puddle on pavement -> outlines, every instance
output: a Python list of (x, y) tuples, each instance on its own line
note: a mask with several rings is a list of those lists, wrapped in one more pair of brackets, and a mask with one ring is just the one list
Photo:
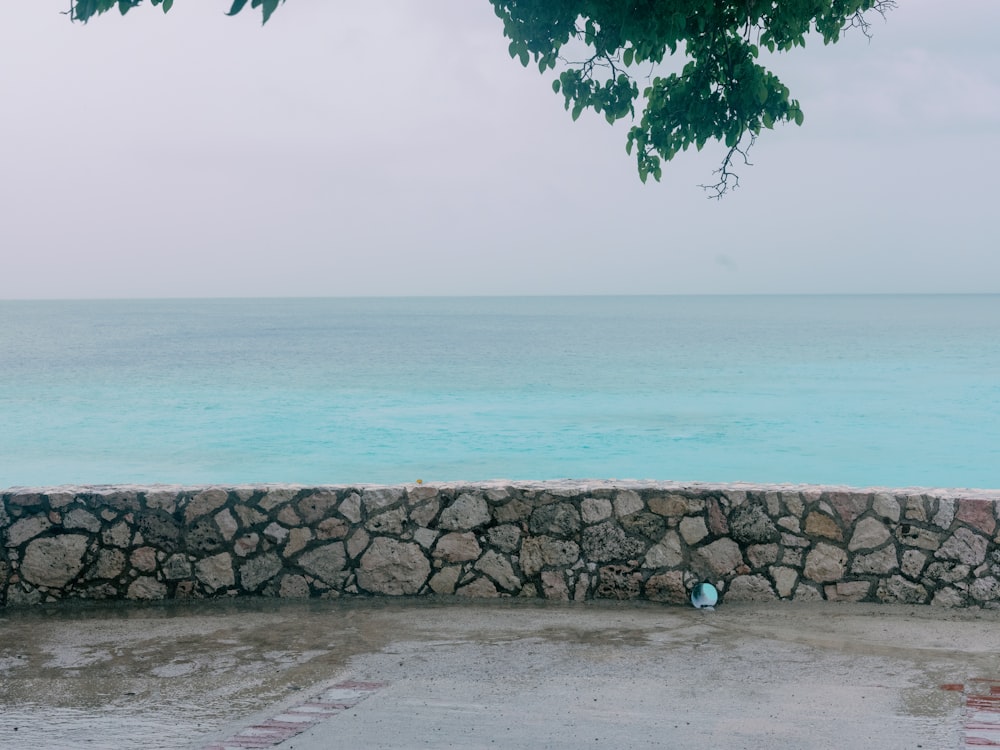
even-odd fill
[(127, 609), (86, 607), (3, 612), (0, 625), (0, 747), (61, 748), (179, 748), (196, 746), (236, 721), (339, 675), (352, 655), (381, 647), (382, 639), (377, 632), (363, 632), (354, 624), (356, 607), (332, 602), (253, 601), (172, 604)]

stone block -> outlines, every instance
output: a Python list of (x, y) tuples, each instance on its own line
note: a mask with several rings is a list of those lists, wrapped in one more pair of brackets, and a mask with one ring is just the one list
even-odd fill
[(451, 532), (439, 538), (432, 557), (449, 562), (457, 562), (474, 560), (478, 558), (482, 551), (474, 533), (470, 532)]
[(610, 518), (613, 511), (613, 507), (610, 500), (603, 498), (599, 498), (587, 497), (580, 504), (582, 520), (588, 524), (595, 524)]
[(573, 566), (580, 558), (580, 548), (574, 541), (542, 537), (529, 537), (524, 540), (521, 547), (520, 566), (524, 576), (531, 577), (547, 567), (553, 567), (567, 569)]
[(426, 582), (430, 572), (430, 563), (417, 544), (401, 542), (390, 538), (380, 537), (374, 540), (362, 557), (357, 572), (357, 579), (359, 587), (369, 592), (393, 595), (408, 595), (417, 593)]
[(855, 529), (848, 546), (849, 551), (855, 551), (863, 549), (876, 549), (890, 539), (890, 532), (883, 522), (871, 517), (866, 517), (857, 522)]
[(908, 580), (901, 576), (897, 575), (880, 581), (876, 593), (876, 597), (879, 601), (912, 604), (921, 604), (928, 601), (928, 592), (922, 585)]
[(832, 585), (828, 585), (824, 587), (825, 598), (830, 601), (858, 602), (866, 599), (870, 590), (871, 586), (870, 582), (864, 581), (851, 581), (849, 582), (840, 582)]
[(184, 512), (186, 524), (190, 524), (199, 517), (216, 510), (226, 503), (228, 499), (228, 492), (219, 488), (210, 488), (197, 493), (188, 503)]
[(838, 541), (843, 540), (843, 532), (835, 520), (831, 517), (817, 511), (812, 511), (807, 517), (805, 521), (805, 533), (810, 536), (827, 538)]
[(966, 528), (959, 528), (952, 535), (948, 537), (934, 555), (939, 559), (948, 559), (957, 560), (973, 567), (982, 563), (985, 559), (989, 543), (988, 539), (973, 532)]
[(755, 602), (772, 601), (777, 598), (769, 580), (761, 575), (740, 575), (731, 581), (725, 593), (725, 602)]
[(694, 551), (691, 556), (693, 565), (697, 572), (710, 571), (717, 576), (723, 576), (733, 572), (736, 568), (744, 563), (739, 545), (730, 539), (724, 537)]
[[(335, 510), (340, 502), (340, 497), (336, 492), (329, 490), (321, 490), (299, 500), (296, 505), (297, 513), (306, 524), (313, 525), (330, 516)], [(292, 510), (288, 508), (282, 509), (282, 513)], [(286, 525), (293, 525), (297, 522), (293, 521)]]
[(454, 503), (444, 509), (441, 514), (439, 525), (443, 529), (459, 531), (473, 530), (488, 524), (491, 518), (489, 508), (484, 498), (473, 494), (462, 494)]
[(529, 523), (529, 529), (532, 534), (543, 535), (565, 538), (573, 538), (581, 528), (581, 519), (580, 514), (575, 504), (567, 502), (560, 502), (539, 507), (532, 512)]
[(742, 544), (761, 544), (778, 541), (779, 533), (764, 507), (755, 503), (744, 505), (732, 511), (728, 520), (731, 537)]
[(613, 505), (615, 514), (619, 519), (621, 519), (644, 510), (645, 507), (638, 493), (630, 490), (622, 490), (616, 494)]
[(52, 527), (52, 523), (48, 519), (43, 516), (31, 516), (19, 520), (12, 524), (7, 530), (6, 538), (7, 536), (6, 547), (16, 547), (33, 538), (43, 533)]
[(195, 565), (195, 578), (211, 592), (221, 589), (235, 586), (235, 576), (232, 558), (229, 553), (219, 553), (219, 554), (197, 561)]
[[(335, 588), (340, 586), (346, 577), (345, 569), (347, 559), (343, 542), (331, 542), (315, 548), (300, 555), (297, 562), (302, 569)], [(426, 564), (426, 560), (421, 553), (420, 557)], [(416, 545), (405, 545), (409, 547), (416, 547)]]
[(695, 516), (697, 517), (685, 517), (681, 520), (678, 528), (681, 536), (689, 546), (694, 545), (701, 541), (708, 536), (709, 532), (704, 518)]
[(24, 580), (32, 584), (55, 588), (63, 587), (80, 574), (83, 568), (83, 558), (88, 542), (87, 536), (71, 534), (57, 537), (37, 538), (28, 543), (20, 568), (20, 574)]
[(606, 521), (599, 524), (585, 528), (582, 534), (582, 546), (587, 559), (598, 563), (637, 558), (645, 553), (647, 545), (638, 539), (627, 536), (622, 528), (612, 521)]
[(509, 592), (516, 592), (520, 589), (521, 581), (515, 573), (508, 559), (493, 550), (488, 550), (475, 565), (475, 569), (487, 576), (500, 587)]
[(837, 581), (843, 578), (846, 569), (847, 555), (843, 549), (824, 543), (820, 543), (807, 554), (804, 572), (806, 578), (819, 583)]

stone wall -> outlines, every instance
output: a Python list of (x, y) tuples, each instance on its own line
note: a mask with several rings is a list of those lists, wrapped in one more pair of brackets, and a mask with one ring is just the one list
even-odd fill
[(287, 597), (435, 594), (480, 597), (514, 596), (572, 600), (605, 598), (684, 603), (694, 583), (708, 579), (720, 588), (722, 602), (779, 599), (927, 603), (946, 606), (1000, 606), (1000, 552), (997, 513), (1000, 492), (854, 489), (805, 486), (700, 485), (644, 482), (493, 483), (335, 487), (96, 487), (10, 490), (0, 493), (0, 604), (14, 606), (68, 599), (160, 599), (257, 595)]

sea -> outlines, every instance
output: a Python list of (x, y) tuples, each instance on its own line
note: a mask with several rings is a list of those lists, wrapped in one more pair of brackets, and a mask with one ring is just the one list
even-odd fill
[(622, 479), (1000, 489), (1000, 295), (863, 296), (615, 296), (54, 301), (0, 301), (0, 487), (143, 483), (198, 485), (264, 483), (353, 484), (491, 480)]

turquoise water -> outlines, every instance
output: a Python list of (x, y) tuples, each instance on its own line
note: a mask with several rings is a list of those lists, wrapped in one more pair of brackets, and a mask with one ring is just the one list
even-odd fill
[(0, 302), (0, 487), (73, 483), (387, 483), (444, 480), (595, 478), (1000, 487), (1000, 295), (969, 296), (585, 297)]

